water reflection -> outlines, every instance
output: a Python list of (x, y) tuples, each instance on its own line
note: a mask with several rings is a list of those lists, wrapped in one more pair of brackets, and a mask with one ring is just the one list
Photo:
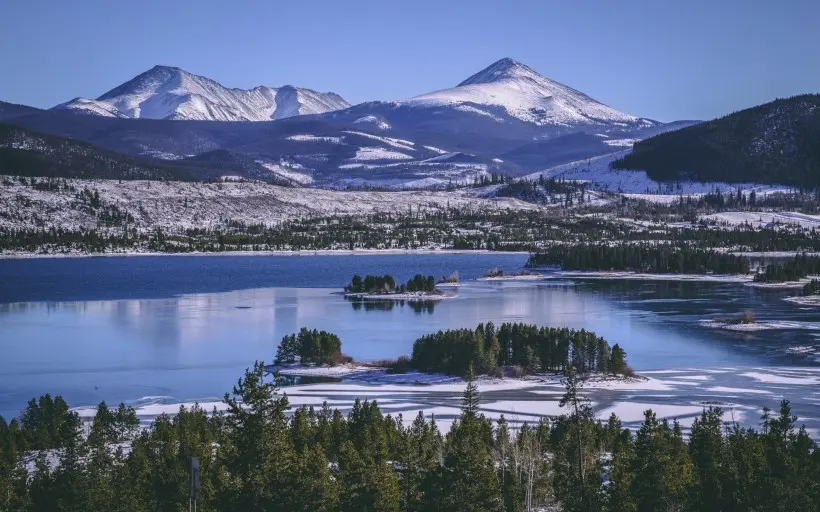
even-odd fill
[(358, 311), (363, 310), (367, 312), (376, 311), (391, 311), (397, 306), (401, 308), (408, 307), (417, 314), (427, 313), (432, 314), (438, 301), (432, 300), (392, 300), (370, 299), (360, 297), (344, 296), (345, 300), (350, 302), (354, 311)]
[[(758, 317), (818, 321), (819, 311), (802, 311), (781, 299), (784, 293), (760, 292), (735, 284), (576, 281), (572, 282), (469, 282), (460, 288), (457, 297), (436, 302), (349, 301), (332, 288), (273, 288), (151, 299), (0, 304), (0, 390), (0, 413), (38, 394), (58, 391), (75, 403), (90, 403), (99, 398), (116, 401), (163, 394), (186, 398), (223, 395), (253, 360), (272, 360), (281, 337), (305, 327), (337, 332), (343, 342), (345, 351), (357, 360), (387, 359), (410, 353), (414, 339), (438, 330), (475, 327), (479, 322), (521, 322), (589, 329), (626, 348), (635, 369), (746, 365), (766, 363), (778, 346), (781, 355), (789, 343), (802, 344), (809, 331), (772, 331), (743, 336), (699, 327), (698, 320), (712, 314), (732, 315), (747, 310), (759, 311)], [(747, 349), (762, 346), (770, 352), (761, 355)]]

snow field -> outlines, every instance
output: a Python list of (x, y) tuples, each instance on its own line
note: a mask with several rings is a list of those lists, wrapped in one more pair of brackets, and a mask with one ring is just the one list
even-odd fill
[[(714, 405), (724, 409), (724, 422), (736, 422), (743, 426), (756, 426), (763, 406), (775, 408), (781, 397), (791, 400), (799, 424), (805, 423), (810, 432), (820, 433), (820, 419), (816, 409), (820, 402), (820, 367), (750, 367), (744, 368), (669, 369), (642, 372), (646, 377), (632, 379), (594, 378), (585, 382), (583, 392), (591, 399), (594, 416), (605, 422), (613, 412), (630, 428), (636, 429), (643, 420), (645, 410), (652, 409), (659, 418), (677, 419), (685, 431), (707, 406)], [(435, 417), (439, 428), (446, 432), (460, 413), (460, 399), (465, 383), (458, 377), (421, 374), (389, 375), (378, 369), (350, 365), (330, 373), (323, 368), (291, 369), (288, 373), (334, 376), (341, 378), (341, 382), (289, 386), (281, 389), (293, 406), (312, 406), (319, 409), (325, 401), (333, 408), (348, 412), (356, 398), (378, 401), (385, 414), (400, 415), (407, 426), (420, 411), (428, 418)], [(514, 429), (525, 422), (536, 423), (543, 417), (553, 417), (566, 412), (557, 404), (564, 390), (558, 375), (541, 375), (522, 379), (495, 379), (484, 377), (478, 379), (482, 413), (495, 420), (503, 415)], [(180, 405), (191, 406), (197, 401), (174, 402), (168, 397), (147, 397), (134, 404), (144, 425), (159, 414), (175, 414)], [(215, 399), (204, 399), (197, 402), (205, 410), (224, 410), (224, 403)], [(91, 419), (95, 412), (94, 406), (74, 409), (85, 419)]]

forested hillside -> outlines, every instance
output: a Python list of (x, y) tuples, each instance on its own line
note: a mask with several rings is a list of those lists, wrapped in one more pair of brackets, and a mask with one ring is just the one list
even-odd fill
[(210, 151), (190, 158), (171, 161), (164, 161), (126, 155), (104, 149), (83, 141), (43, 134), (10, 124), (0, 124), (0, 174), (34, 177), (49, 177), (95, 179), (200, 181), (217, 180), (225, 176), (234, 176), (261, 180), (282, 185), (292, 185), (291, 181), (278, 176), (248, 157), (225, 150)]
[(482, 413), (478, 385), (468, 378), (460, 415), (447, 433), (439, 430), (435, 420), (407, 411), (407, 420), (383, 412), (375, 401), (356, 401), (348, 415), (329, 407), (292, 409), (288, 400), (265, 375), (262, 363), (256, 363), (224, 398), (225, 412), (212, 414), (198, 407), (180, 409), (174, 418), (160, 414), (147, 430), (137, 431), (134, 409), (123, 405), (114, 410), (101, 403), (86, 436), (79, 418), (60, 397), (32, 400), (20, 418), (0, 422), (0, 510), (29, 511), (180, 511), (188, 509), (191, 457), (198, 458), (200, 489), (197, 496), (197, 511), (300, 511), (323, 512), (368, 511), (427, 511), (522, 512), (526, 510), (601, 511), (788, 511), (817, 512), (820, 508), (820, 453), (805, 429), (799, 428), (786, 400), (776, 414), (764, 409), (760, 431), (725, 424), (721, 409), (705, 406), (686, 439), (680, 424), (659, 419), (649, 410), (636, 432), (629, 431), (613, 413), (607, 422), (598, 421), (577, 377), (568, 374), (562, 403), (567, 413), (512, 429), (503, 416), (494, 423)]
[(680, 180), (786, 184), (813, 188), (820, 185), (820, 95), (812, 94), (778, 100), (731, 114), (721, 118), (657, 136), (635, 143), (633, 152), (614, 162), (612, 166), (617, 169), (645, 170), (650, 178), (660, 181), (676, 181)]

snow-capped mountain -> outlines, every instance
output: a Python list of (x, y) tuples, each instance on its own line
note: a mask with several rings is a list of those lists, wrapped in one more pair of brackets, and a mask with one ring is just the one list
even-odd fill
[(427, 140), (440, 143), (442, 138), (460, 143), (467, 138), (467, 149), (487, 148), (491, 151), (508, 151), (527, 141), (546, 139), (577, 132), (622, 136), (612, 138), (632, 138), (637, 132), (663, 125), (658, 122), (618, 111), (572, 88), (543, 76), (527, 66), (509, 58), (504, 58), (466, 79), (455, 87), (425, 94), (404, 100), (387, 102), (368, 102), (347, 109), (324, 114), (322, 117), (332, 122), (350, 125), (367, 123), (379, 130), (392, 130), (400, 136), (433, 135), (439, 140)]
[(227, 88), (208, 78), (192, 74), (176, 67), (156, 66), (95, 99), (79, 98), (53, 107), (58, 110), (65, 110), (107, 117), (183, 120), (236, 121), (269, 121), (307, 114), (319, 114), (349, 107), (349, 103), (333, 92), (324, 93), (288, 85), (278, 88), (261, 86), (248, 90)]
[[(465, 80), (455, 87), (418, 96), (399, 103), (416, 107), (434, 107), (447, 106), (493, 117), (492, 109), (502, 108), (508, 116), (537, 125), (553, 125), (568, 126), (587, 123), (605, 124), (616, 123), (652, 125), (656, 123), (621, 112), (601, 103), (578, 91), (541, 75), (529, 67), (509, 58), (503, 58)], [(491, 110), (482, 110), (487, 106)]]
[(339, 96), (286, 86), (279, 88), (229, 89), (212, 80), (176, 68), (157, 66), (96, 99), (77, 99), (46, 111), (9, 109), (10, 122), (40, 132), (87, 141), (104, 148), (129, 155), (167, 160), (156, 165), (202, 169), (203, 175), (222, 174), (309, 185), (338, 186), (356, 185), (405, 186), (438, 186), (467, 181), (491, 173), (521, 175), (603, 155), (631, 147), (633, 142), (688, 123), (665, 124), (621, 112), (572, 88), (545, 77), (525, 65), (505, 57), (463, 81), (457, 86), (399, 101), (363, 103), (352, 107)]

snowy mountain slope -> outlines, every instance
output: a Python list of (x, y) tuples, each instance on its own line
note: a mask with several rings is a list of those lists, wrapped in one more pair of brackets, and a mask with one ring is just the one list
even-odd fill
[[(378, 191), (341, 191), (283, 187), (257, 182), (198, 183), (167, 181), (72, 180), (67, 181), (77, 190), (87, 189), (97, 193), (103, 204), (112, 204), (134, 216), (134, 221), (129, 226), (144, 232), (159, 227), (170, 232), (224, 225), (228, 219), (251, 225), (262, 223), (268, 225), (309, 215), (364, 215), (376, 213), (406, 213), (410, 207), (414, 211), (444, 211), (453, 208), (478, 211), (505, 208), (516, 210), (533, 210), (539, 207), (513, 198), (476, 198), (460, 191), (419, 193), (411, 191), (382, 192)], [(99, 227), (99, 220), (95, 211), (78, 206), (75, 190), (40, 190), (0, 176), (0, 228), (56, 228), (71, 229)]]
[(572, 88), (543, 76), (527, 66), (506, 57), (466, 79), (455, 87), (425, 94), (404, 100), (387, 102), (368, 102), (346, 109), (323, 114), (322, 118), (335, 123), (351, 126), (355, 123), (370, 122), (382, 129), (390, 129), (394, 134), (434, 145), (439, 144), (449, 145), (455, 149), (487, 155), (511, 150), (528, 142), (579, 132), (608, 134), (615, 138), (640, 138), (639, 132), (660, 127), (662, 123), (624, 113), (601, 103)]
[[(48, 111), (36, 116), (27, 116), (19, 123), (37, 131), (48, 131), (77, 139), (89, 140), (101, 150), (116, 151), (119, 157), (129, 155), (136, 156), (148, 166), (161, 168), (175, 175), (184, 172), (184, 179), (210, 180), (224, 176), (237, 176), (273, 182), (340, 187), (351, 185), (405, 187), (407, 183), (430, 178), (435, 185), (468, 180), (491, 171), (501, 171), (500, 167), (489, 158), (463, 154), (458, 158), (452, 157), (437, 159), (445, 151), (437, 147), (418, 144), (413, 141), (335, 126), (301, 116), (270, 123), (229, 123), (225, 122), (142, 120), (80, 116), (63, 112)], [(94, 171), (97, 177), (104, 177), (108, 169), (101, 167)]]
[(501, 107), (507, 115), (535, 125), (557, 125), (566, 126), (591, 123), (605, 124), (616, 123), (649, 127), (657, 123), (618, 111), (594, 100), (581, 92), (539, 74), (527, 66), (509, 58), (504, 58), (470, 77), (454, 88), (442, 90), (418, 96), (399, 103), (416, 107), (428, 107), (451, 106), (455, 108), (470, 109), (480, 115), (492, 116), (481, 107)]
[[(48, 111), (38, 111), (14, 119), (14, 123), (42, 132), (84, 140), (107, 149), (136, 156), (185, 161), (184, 165), (194, 165), (210, 176), (207, 165), (215, 165), (221, 175), (236, 167), (236, 175), (325, 186), (438, 186), (473, 180), (492, 171), (516, 176), (605, 154), (630, 146), (637, 140), (683, 124), (664, 124), (620, 112), (511, 59), (502, 59), (453, 87), (401, 101), (365, 103), (351, 107), (337, 96), (288, 87), (276, 89), (260, 87), (251, 90), (227, 89), (212, 80), (174, 68), (158, 66), (94, 100), (78, 99)], [(208, 156), (199, 160), (190, 158), (204, 153)], [(228, 122), (238, 120), (275, 122)]]
[[(612, 153), (556, 166), (526, 176), (525, 179), (536, 180), (540, 177), (587, 182), (592, 190), (622, 193), (628, 197), (637, 198), (666, 203), (677, 200), (681, 195), (699, 195), (719, 190), (725, 193), (741, 189), (749, 191), (754, 189), (759, 193), (765, 192), (766, 188), (754, 183), (729, 183), (717, 181), (693, 181), (689, 180), (662, 182), (654, 180), (644, 171), (612, 168), (612, 163), (628, 155), (632, 150), (623, 150)], [(783, 186), (776, 189), (781, 191)]]
[(323, 93), (287, 85), (279, 88), (261, 86), (248, 90), (227, 88), (208, 78), (192, 74), (176, 67), (156, 66), (95, 99), (77, 98), (52, 108), (107, 117), (182, 120), (235, 121), (267, 121), (308, 114), (317, 114), (349, 107), (349, 103), (335, 93)]

